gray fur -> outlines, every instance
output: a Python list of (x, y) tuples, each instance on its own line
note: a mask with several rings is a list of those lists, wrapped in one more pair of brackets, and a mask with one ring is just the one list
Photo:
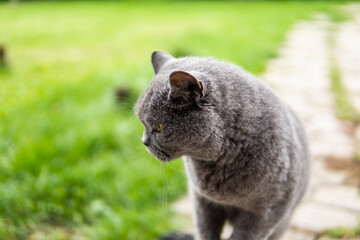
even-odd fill
[[(145, 126), (143, 141), (147, 146), (148, 151), (161, 161), (168, 161), (183, 156), (189, 181), (189, 190), (195, 205), (194, 214), (197, 229), (196, 240), (219, 240), (224, 221), (230, 221), (235, 227), (229, 240), (277, 240), (286, 228), (292, 212), (304, 194), (308, 182), (310, 157), (303, 128), (295, 114), (277, 96), (274, 91), (257, 78), (235, 65), (209, 58), (192, 57), (174, 58), (164, 52), (154, 52), (152, 56), (153, 64), (156, 74), (147, 89), (138, 100), (135, 110), (138, 117)], [(175, 87), (169, 79), (171, 73), (180, 71), (187, 73), (179, 76)], [(187, 74), (197, 79), (197, 83), (183, 78), (190, 78)], [(155, 130), (161, 123), (162, 127), (161, 133)]]

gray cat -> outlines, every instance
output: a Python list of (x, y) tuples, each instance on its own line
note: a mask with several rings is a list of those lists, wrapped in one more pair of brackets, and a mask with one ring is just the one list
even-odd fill
[(155, 76), (146, 90), (139, 99), (135, 108), (136, 114), (145, 127), (142, 139), (148, 151), (161, 161), (168, 162), (183, 155), (189, 182), (189, 189), (194, 205), (194, 217), (197, 231), (195, 240), (219, 240), (225, 220), (231, 222), (235, 228), (229, 240), (277, 240), (287, 227), (292, 212), (304, 194), (308, 182), (310, 157), (304, 131), (297, 117), (277, 96), (270, 88), (254, 76), (235, 65), (209, 58), (191, 57), (175, 58), (164, 52), (157, 51), (152, 54), (152, 62), (155, 72)]

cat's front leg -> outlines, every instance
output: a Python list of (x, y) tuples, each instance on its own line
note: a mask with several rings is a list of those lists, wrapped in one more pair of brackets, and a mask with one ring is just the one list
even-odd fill
[[(278, 223), (282, 217), (280, 213), (278, 215), (270, 213), (262, 215), (261, 214), (257, 215), (249, 212), (240, 210), (239, 213), (234, 222), (234, 229), (232, 234), (229, 240), (268, 240), (277, 229)], [(270, 239), (277, 239), (281, 234), (280, 234)]]
[(221, 232), (226, 219), (226, 214), (222, 206), (216, 203), (212, 202), (206, 198), (195, 192), (193, 192), (193, 199), (195, 211), (194, 212), (195, 216), (194, 216), (196, 227), (196, 233), (195, 240), (220, 240)]

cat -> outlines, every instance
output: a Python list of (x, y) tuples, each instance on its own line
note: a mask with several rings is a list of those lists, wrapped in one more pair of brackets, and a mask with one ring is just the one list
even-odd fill
[(189, 193), (194, 204), (194, 220), (196, 227), (195, 240), (219, 240), (225, 220), (231, 222), (234, 230), (228, 240), (274, 240), (279, 238), (287, 227), (292, 212), (303, 196), (307, 186), (309, 177), (310, 157), (305, 133), (301, 123), (291, 109), (282, 102), (273, 90), (257, 78), (236, 65), (211, 58), (193, 57), (175, 58), (166, 52), (156, 51), (151, 55), (155, 75), (146, 90), (139, 98), (135, 106), (135, 113), (145, 127), (142, 140), (148, 151), (160, 161), (167, 162), (182, 156), (188, 178)]

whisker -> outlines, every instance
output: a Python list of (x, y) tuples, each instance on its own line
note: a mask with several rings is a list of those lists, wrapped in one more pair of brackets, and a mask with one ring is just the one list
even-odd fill
[(170, 168), (177, 172), (185, 172), (185, 170), (181, 169), (176, 169), (171, 163), (170, 161), (168, 164), (168, 165)]
[(166, 208), (167, 206), (167, 201), (165, 191), (164, 176), (163, 168), (163, 164), (164, 163), (160, 162), (161, 175), (162, 179), (162, 208)]
[(169, 193), (170, 197), (172, 195), (169, 183), (167, 176), (167, 170), (166, 172), (167, 166), (167, 165), (168, 164), (164, 163), (165, 177), (167, 185), (167, 189)]

